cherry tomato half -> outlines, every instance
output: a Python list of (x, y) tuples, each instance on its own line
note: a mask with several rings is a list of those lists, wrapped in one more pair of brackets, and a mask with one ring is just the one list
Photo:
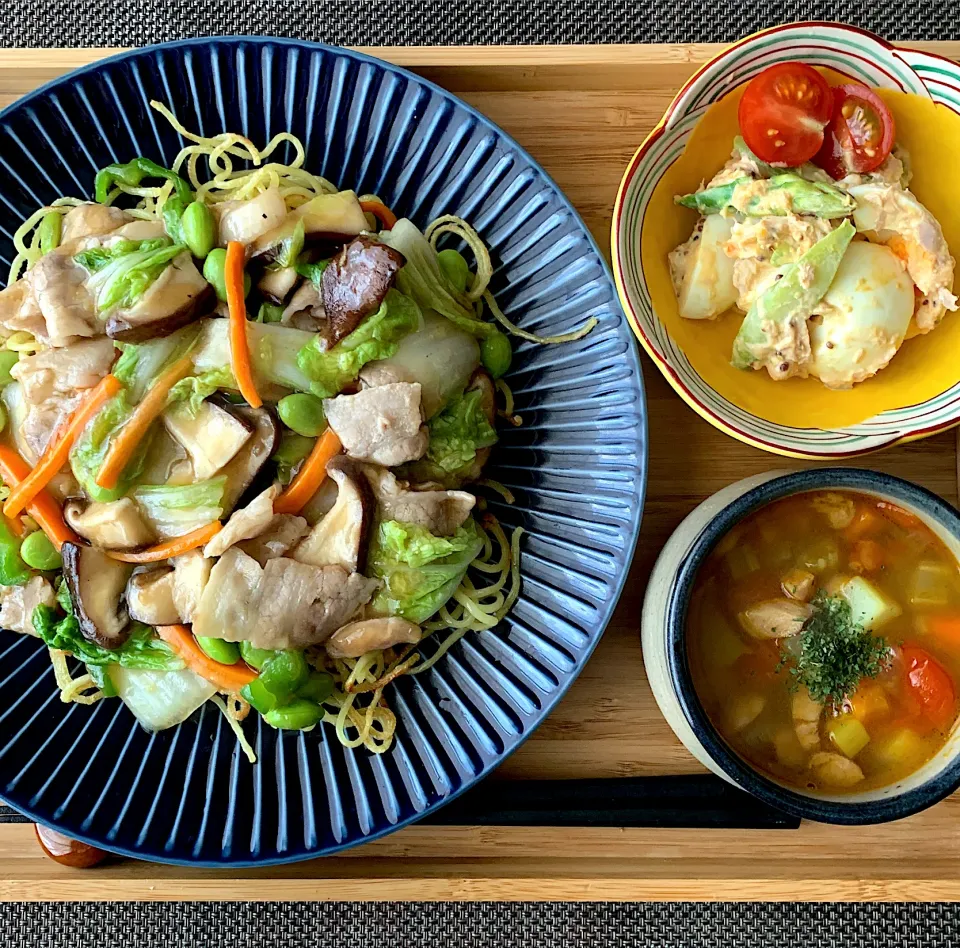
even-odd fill
[(871, 171), (880, 166), (890, 153), (895, 139), (895, 121), (886, 103), (870, 88), (861, 84), (847, 84), (835, 88), (833, 116), (825, 134), (823, 145), (813, 161), (837, 180), (850, 172), (863, 173)]
[(917, 646), (910, 645), (902, 647), (901, 654), (909, 689), (920, 705), (925, 716), (936, 726), (942, 728), (950, 725), (956, 715), (956, 695), (953, 682), (949, 674), (937, 660), (925, 650)]
[(748, 147), (762, 161), (784, 167), (796, 167), (817, 154), (823, 144), (825, 128), (833, 116), (833, 92), (823, 76), (812, 67), (799, 61), (769, 66), (749, 83), (740, 102), (738, 116), (741, 133)]

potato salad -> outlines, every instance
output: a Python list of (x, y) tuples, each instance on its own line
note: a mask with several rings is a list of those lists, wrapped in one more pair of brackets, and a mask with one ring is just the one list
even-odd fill
[(731, 158), (700, 191), (676, 197), (677, 203), (701, 214), (690, 238), (668, 255), (681, 318), (712, 321), (735, 309), (744, 313), (731, 353), (731, 364), (740, 369), (765, 369), (773, 380), (814, 377), (832, 389), (848, 389), (885, 369), (908, 337), (932, 331), (958, 305), (953, 290), (955, 262), (936, 217), (910, 192), (910, 155), (895, 143), (894, 118), (878, 93), (858, 83), (832, 87), (818, 71), (802, 63), (787, 63), (767, 68), (748, 85), (739, 107), (740, 136), (735, 137)]

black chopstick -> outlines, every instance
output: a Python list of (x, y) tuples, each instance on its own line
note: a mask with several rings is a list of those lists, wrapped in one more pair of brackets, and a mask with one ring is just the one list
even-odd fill
[[(776, 810), (712, 775), (564, 780), (486, 781), (420, 822), (424, 825), (463, 825), (561, 827), (632, 827), (760, 829), (797, 829), (801, 820)], [(32, 822), (14, 809), (0, 804), (0, 824)]]
[(689, 775), (563, 780), (488, 780), (421, 821), (428, 825), (457, 825), (611, 827), (717, 828), (746, 829), (797, 829), (801, 823), (799, 819), (778, 811), (717, 777), (709, 775)]

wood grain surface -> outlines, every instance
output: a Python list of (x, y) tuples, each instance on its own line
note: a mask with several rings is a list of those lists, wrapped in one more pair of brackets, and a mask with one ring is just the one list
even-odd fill
[[(806, 823), (797, 831), (594, 830), (445, 827), (412, 827), (339, 857), (262, 870), (192, 870), (120, 860), (84, 872), (56, 865), (41, 854), (30, 825), (0, 826), (0, 899), (636, 899), (875, 899), (932, 900), (960, 898), (960, 795), (923, 814), (878, 828), (839, 828)], [(637, 557), (615, 618), (583, 674), (553, 714), (499, 772), (504, 778), (555, 778), (700, 772), (700, 767), (681, 746), (659, 714), (644, 677), (638, 627), (645, 582), (657, 553), (673, 529), (702, 499), (735, 480), (765, 470), (816, 466), (764, 454), (722, 435), (687, 408), (642, 355), (649, 413), (649, 481)], [(625, 164), (687, 76), (719, 46), (647, 46), (472, 48), (388, 48), (366, 51), (408, 67), (455, 92), (509, 132), (538, 159), (575, 204), (601, 247), (607, 252), (612, 204)], [(957, 503), (957, 451), (953, 432), (856, 461), (917, 482)], [(41, 83), (114, 50), (4, 50), (0, 52), (0, 104), (5, 105)], [(960, 59), (960, 43), (915, 44)]]

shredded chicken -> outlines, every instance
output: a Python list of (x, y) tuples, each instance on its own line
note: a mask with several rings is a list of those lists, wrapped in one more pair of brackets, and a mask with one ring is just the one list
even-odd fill
[(766, 705), (766, 697), (759, 693), (749, 692), (735, 695), (725, 711), (725, 717), (728, 725), (732, 731), (737, 732), (743, 730), (757, 719)]
[(810, 769), (817, 780), (832, 787), (845, 789), (854, 786), (864, 779), (864, 774), (858, 764), (839, 754), (830, 752), (819, 752), (811, 756), (809, 763)]
[(814, 574), (808, 571), (794, 568), (788, 571), (781, 579), (781, 589), (788, 598), (808, 603), (814, 594), (816, 579)]
[(813, 508), (825, 517), (830, 526), (836, 530), (843, 530), (852, 523), (856, 512), (856, 507), (853, 499), (840, 493), (831, 492), (816, 495), (812, 501)]
[(812, 699), (806, 688), (800, 688), (791, 698), (791, 709), (795, 732), (801, 747), (807, 752), (820, 747), (819, 724), (824, 707)]
[(813, 608), (806, 603), (784, 598), (762, 602), (748, 608), (739, 615), (741, 626), (753, 637), (759, 639), (778, 639), (798, 634), (802, 629), (804, 624), (813, 614)]

